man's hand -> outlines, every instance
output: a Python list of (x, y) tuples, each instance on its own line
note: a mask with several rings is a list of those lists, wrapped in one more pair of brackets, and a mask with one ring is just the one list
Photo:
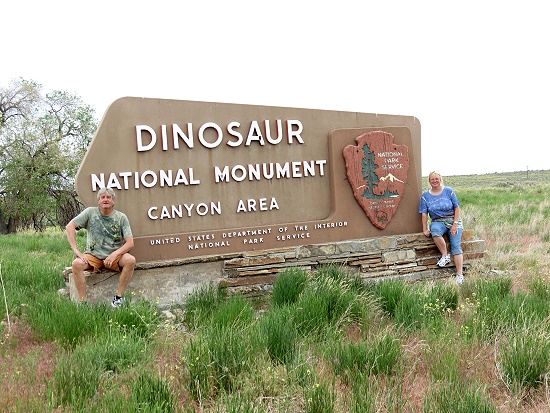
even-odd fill
[(117, 257), (117, 255), (113, 252), (106, 258), (103, 260), (105, 267), (106, 267), (110, 269), (112, 264), (114, 263)]
[(78, 250), (76, 250), (75, 253), (76, 258), (80, 259), (81, 260), (85, 263), (88, 263), (88, 260), (86, 256)]

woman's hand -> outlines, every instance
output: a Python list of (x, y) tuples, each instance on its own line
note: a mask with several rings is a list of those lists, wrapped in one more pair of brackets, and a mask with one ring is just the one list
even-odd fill
[(430, 237), (431, 233), (432, 232), (428, 229), (424, 229), (426, 230), (423, 230), (423, 232), (426, 237)]
[(450, 230), (451, 235), (454, 236), (458, 234), (458, 225), (457, 223), (453, 223), (453, 224)]

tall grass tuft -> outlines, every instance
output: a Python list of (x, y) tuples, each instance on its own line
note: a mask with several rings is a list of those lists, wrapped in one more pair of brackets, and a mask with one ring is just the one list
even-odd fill
[(73, 353), (68, 353), (60, 359), (55, 372), (52, 383), (52, 397), (55, 405), (71, 406), (75, 408), (80, 408), (88, 404), (89, 400), (96, 396), (100, 384), (105, 375), (102, 365), (102, 360), (95, 357), (95, 354), (84, 348), (80, 352), (77, 348)]
[(432, 388), (428, 392), (425, 399), (424, 408), (424, 413), (496, 413), (497, 409), (491, 401), (488, 395), (486, 395), (482, 387), (475, 384), (466, 384), (461, 381), (454, 381), (452, 382), (442, 382), (438, 383)]
[(273, 310), (262, 315), (260, 319), (258, 328), (260, 335), (263, 339), (270, 359), (276, 363), (283, 364), (289, 364), (293, 362), (298, 351), (297, 347), (298, 335), (291, 311), (286, 307)]
[(211, 375), (211, 360), (207, 341), (207, 337), (201, 334), (191, 338), (189, 342), (182, 350), (182, 360), (183, 368), (186, 373), (189, 390), (192, 398), (200, 402), (209, 398), (216, 392), (213, 388), (213, 379)]
[(342, 377), (345, 383), (353, 383), (358, 375), (366, 374), (371, 375), (375, 375), (383, 373), (390, 376), (394, 371), (395, 366), (401, 361), (402, 355), (401, 343), (390, 332), (385, 332), (369, 341), (359, 341), (355, 342), (351, 341), (338, 341), (332, 344), (327, 350), (326, 357), (332, 365), (334, 373)]
[(230, 326), (219, 326), (213, 325), (209, 328), (200, 331), (183, 350), (184, 358), (184, 367), (188, 372), (190, 391), (197, 401), (223, 390), (230, 393), (238, 389), (241, 373), (247, 371), (252, 367), (254, 358), (258, 354), (250, 334)]
[(307, 413), (331, 413), (335, 411), (336, 392), (333, 385), (330, 385), (324, 382), (316, 383), (311, 387), (304, 389), (304, 396), (305, 402), (304, 411)]
[(550, 323), (547, 321), (542, 323), (535, 320), (511, 331), (507, 330), (497, 342), (497, 355), (498, 365), (500, 369), (504, 380), (509, 387), (518, 392), (529, 390), (531, 388), (537, 388), (543, 385), (544, 381), (550, 374)]
[(36, 332), (40, 334), (45, 340), (56, 340), (65, 346), (75, 346), (89, 337), (108, 327), (108, 319), (102, 316), (98, 307), (97, 311), (85, 305), (79, 306), (63, 297), (52, 293), (48, 293), (40, 296), (30, 305), (26, 309), (26, 315), (30, 322), (34, 327)]
[(108, 320), (109, 324), (114, 326), (122, 331), (135, 335), (142, 338), (148, 338), (155, 333), (160, 323), (160, 317), (158, 309), (153, 302), (141, 299), (136, 301), (132, 301), (131, 305), (122, 306), (115, 311), (106, 303), (100, 306), (96, 309), (104, 319), (102, 320)]
[(483, 340), (491, 338), (500, 330), (512, 330), (530, 323), (539, 323), (550, 316), (550, 307), (547, 299), (543, 296), (520, 292), (514, 295), (511, 291), (511, 285), (508, 278), (497, 278), (493, 281), (485, 280), (477, 282), (471, 296), (476, 299), (476, 307), (474, 312), (464, 321), (464, 325), (470, 336)]
[(255, 312), (251, 302), (241, 295), (234, 295), (219, 303), (212, 313), (211, 320), (212, 325), (221, 328), (242, 329), (247, 327), (255, 321)]
[(276, 306), (281, 306), (293, 304), (298, 300), (298, 298), (305, 288), (308, 281), (308, 275), (303, 269), (297, 268), (291, 268), (283, 270), (273, 284), (272, 303)]
[(26, 235), (0, 235), (0, 247), (2, 266), (2, 275), (6, 293), (5, 305), (0, 306), (0, 319), (4, 318), (7, 310), (11, 316), (16, 317), (21, 316), (23, 309), (22, 304), (29, 305), (43, 294), (53, 292), (65, 286), (61, 273), (64, 267), (62, 258), (65, 254), (59, 252), (60, 246), (67, 248), (62, 239), (37, 233), (36, 238)]
[(78, 406), (88, 399), (95, 397), (98, 388), (102, 380), (110, 375), (127, 371), (143, 362), (147, 343), (141, 338), (134, 335), (129, 335), (119, 330), (113, 330), (108, 334), (99, 335), (96, 339), (87, 341), (75, 347), (71, 353), (62, 358), (55, 371), (53, 382), (53, 392), (55, 400), (64, 405)]
[(177, 411), (175, 407), (175, 398), (170, 388), (164, 379), (160, 376), (147, 371), (140, 371), (135, 380), (132, 386), (132, 390), (130, 400), (130, 405), (126, 409), (131, 406), (137, 412), (146, 412), (171, 413)]
[(37, 332), (46, 340), (56, 340), (65, 346), (75, 346), (84, 341), (91, 336), (99, 336), (108, 333), (110, 329), (115, 328), (126, 331), (141, 337), (147, 337), (155, 331), (159, 323), (159, 319), (156, 307), (152, 303), (145, 301), (140, 301), (130, 306), (125, 306), (113, 311), (111, 307), (106, 304), (90, 305), (78, 305), (54, 293), (49, 293), (38, 297), (33, 304), (28, 306), (26, 310), (26, 315)]
[(366, 301), (367, 294), (356, 290), (354, 283), (350, 283), (348, 277), (327, 277), (323, 278), (318, 276), (301, 294), (294, 306), (294, 319), (300, 333), (305, 336), (312, 334), (317, 336), (333, 332), (339, 332), (351, 322), (361, 320), (369, 307)]
[(534, 295), (546, 301), (550, 301), (550, 279), (546, 279), (542, 276), (538, 275), (529, 280), (528, 285), (529, 291)]
[(365, 294), (369, 290), (365, 282), (358, 273), (352, 273), (344, 266), (336, 264), (325, 264), (318, 267), (318, 269), (314, 272), (312, 277), (315, 283), (327, 279), (331, 279), (339, 283), (347, 289), (354, 291), (361, 295)]
[[(221, 391), (232, 392), (237, 389), (241, 372), (246, 371), (251, 368), (253, 358), (259, 351), (257, 337), (249, 331), (254, 331), (255, 316), (252, 304), (241, 296), (230, 296), (225, 301), (209, 300), (211, 308), (207, 308), (204, 302), (195, 308), (201, 308), (201, 328), (195, 331), (195, 335), (183, 349), (183, 365), (188, 375), (190, 392), (197, 401)], [(212, 297), (209, 293), (206, 297)]]
[(371, 288), (374, 295), (379, 301), (383, 310), (398, 323), (409, 329), (416, 330), (423, 328), (434, 329), (440, 329), (442, 325), (444, 316), (453, 312), (458, 306), (459, 295), (456, 286), (446, 281), (438, 281), (420, 284), (413, 284), (398, 280), (381, 281)]
[(376, 385), (376, 381), (370, 380), (369, 374), (359, 373), (354, 376), (354, 380), (351, 384), (351, 396), (348, 405), (348, 411), (352, 413), (377, 413), (377, 395), (380, 390)]
[(379, 298), (382, 309), (390, 316), (395, 316), (397, 308), (403, 297), (405, 289), (405, 283), (398, 280), (386, 280), (374, 284), (372, 289), (375, 296)]
[(212, 313), (217, 307), (220, 302), (225, 298), (225, 292), (222, 288), (217, 288), (210, 283), (206, 284), (202, 284), (197, 288), (186, 298), (185, 303), (184, 321), (187, 326), (191, 328), (197, 328), (197, 326), (204, 324), (210, 317)]
[(253, 396), (247, 392), (239, 392), (237, 393), (223, 393), (220, 402), (221, 406), (220, 411), (223, 411), (227, 413), (263, 413), (268, 411), (267, 406), (263, 405), (259, 402), (255, 400)]

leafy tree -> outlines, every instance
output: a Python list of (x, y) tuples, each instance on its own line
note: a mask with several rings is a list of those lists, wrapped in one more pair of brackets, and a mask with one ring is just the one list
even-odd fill
[(21, 79), (14, 81), (6, 88), (0, 88), (0, 233), (14, 232), (18, 229), (33, 228), (40, 231), (50, 224), (64, 225), (81, 208), (74, 190), (74, 179), (76, 172), (97, 127), (97, 121), (94, 117), (95, 110), (90, 106), (83, 103), (80, 97), (64, 91), (55, 91), (43, 94), (41, 86), (35, 82)]

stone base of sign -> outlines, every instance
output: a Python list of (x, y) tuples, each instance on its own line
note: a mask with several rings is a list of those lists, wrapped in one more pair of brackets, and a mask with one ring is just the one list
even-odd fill
[[(437, 265), (440, 255), (432, 239), (421, 233), (401, 235), (277, 249), (227, 255), (144, 263), (138, 263), (127, 292), (132, 300), (143, 298), (154, 301), (162, 308), (183, 304), (187, 296), (199, 286), (210, 283), (226, 287), (231, 291), (247, 294), (270, 290), (279, 273), (287, 268), (301, 268), (305, 270), (312, 270), (326, 264), (337, 264), (369, 281), (377, 281), (391, 279), (418, 280), (440, 278), (455, 274), (454, 262), (441, 269)], [(88, 302), (109, 301), (117, 290), (119, 274), (109, 271), (102, 271), (95, 273), (86, 273)], [(473, 231), (465, 230), (463, 234), (464, 267), (466, 273), (473, 263), (481, 261), (486, 253), (485, 241), (475, 239)], [(76, 300), (77, 296), (70, 266), (64, 272), (71, 300)]]

